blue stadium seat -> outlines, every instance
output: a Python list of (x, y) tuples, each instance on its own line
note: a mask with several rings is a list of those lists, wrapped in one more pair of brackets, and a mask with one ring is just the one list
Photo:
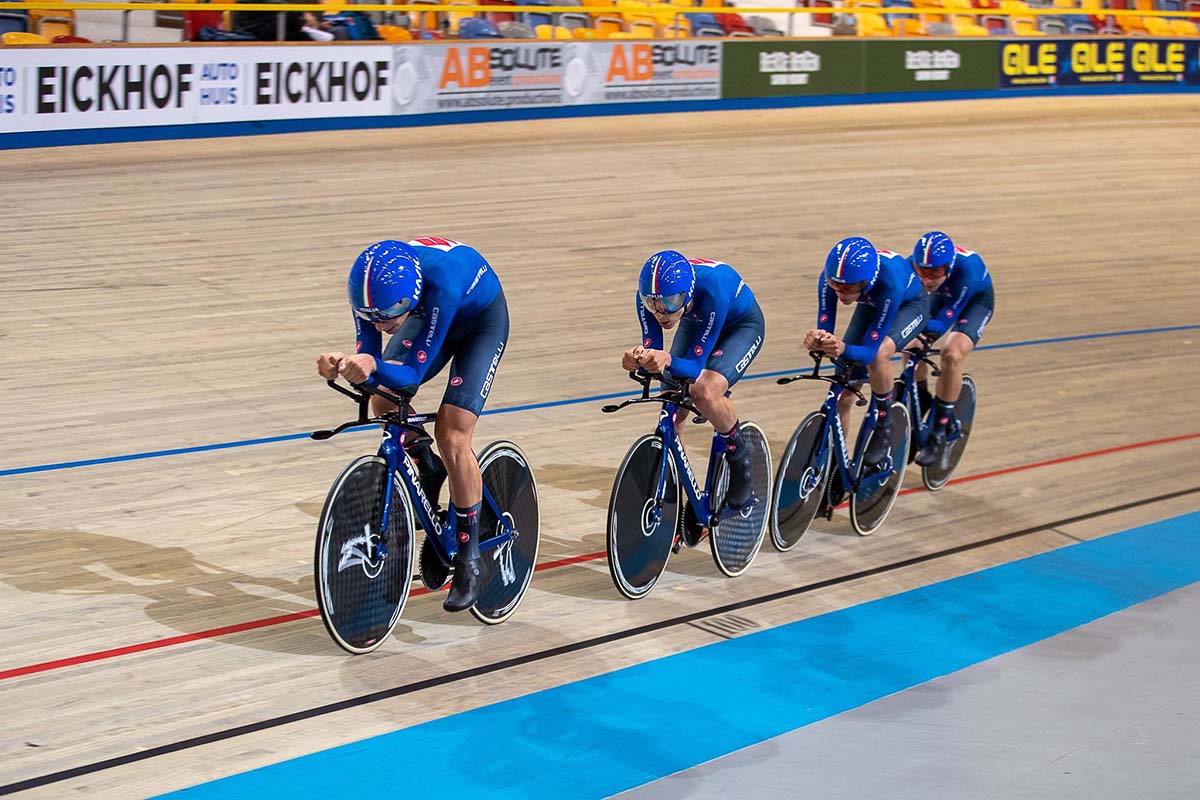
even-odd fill
[(1062, 19), (1067, 26), (1068, 33), (1077, 34), (1085, 34), (1090, 35), (1096, 33), (1095, 27), (1087, 15), (1063, 15)]
[(466, 18), (459, 21), (458, 38), (463, 39), (496, 38), (502, 38), (494, 23), (487, 20), (476, 18)]
[[(551, 25), (555, 25), (554, 15), (549, 13), (535, 12), (525, 12), (517, 15), (519, 20), (534, 29), (539, 25), (546, 24)], [(551, 5), (547, 0), (524, 0), (521, 5)]]
[[(886, 23), (889, 28), (893, 28), (898, 20), (911, 19), (917, 19), (917, 16), (903, 15), (893, 15), (889, 14), (884, 16)], [(913, 0), (889, 0), (885, 5), (892, 7), (914, 8)]]
[(0, 12), (0, 34), (11, 32), (29, 32), (29, 21), (27, 12), (23, 10), (13, 11)]

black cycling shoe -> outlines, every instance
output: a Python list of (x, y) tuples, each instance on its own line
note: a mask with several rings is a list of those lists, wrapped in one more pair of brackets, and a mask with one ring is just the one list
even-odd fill
[(689, 500), (685, 499), (683, 520), (682, 535), (683, 541), (686, 546), (690, 548), (694, 547), (703, 539), (705, 527), (697, 518)]
[(459, 612), (470, 608), (477, 601), (481, 586), (481, 558), (455, 558), (454, 563), (454, 571), (451, 583), (451, 587), (443, 604), (444, 611), (452, 612)]
[(893, 431), (889, 418), (884, 417), (876, 426), (868, 443), (864, 456), (864, 462), (867, 467), (876, 468), (883, 464), (890, 454)]
[(751, 460), (748, 452), (738, 457), (727, 456), (727, 461), (729, 468), (729, 481), (724, 500), (726, 506), (736, 510), (742, 509), (753, 500), (753, 474)]
[(947, 444), (947, 431), (936, 429), (931, 432), (930, 437), (925, 446), (917, 455), (914, 460), (917, 465), (924, 467), (932, 467), (940, 462)]

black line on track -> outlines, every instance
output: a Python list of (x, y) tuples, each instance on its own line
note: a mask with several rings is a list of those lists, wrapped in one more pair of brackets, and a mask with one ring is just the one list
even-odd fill
[(186, 750), (436, 687), (583, 650), (746, 608), (760, 605), (920, 564), (1033, 534), (1146, 505), (1200, 492), (1200, 485), (1069, 517), (844, 575), (652, 623), (407, 684), (151, 748), (0, 786), (0, 795), (7, 795)]

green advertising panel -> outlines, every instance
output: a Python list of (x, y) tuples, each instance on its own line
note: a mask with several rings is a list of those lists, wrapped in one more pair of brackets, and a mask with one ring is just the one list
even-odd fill
[(984, 89), (997, 88), (998, 68), (997, 41), (914, 40), (900, 41), (872, 41), (867, 52), (867, 92), (897, 92)]
[(863, 91), (865, 80), (865, 41), (816, 42), (818, 41), (777, 40), (724, 43), (722, 61), (722, 97), (727, 98), (741, 98), (810, 95), (857, 94)]

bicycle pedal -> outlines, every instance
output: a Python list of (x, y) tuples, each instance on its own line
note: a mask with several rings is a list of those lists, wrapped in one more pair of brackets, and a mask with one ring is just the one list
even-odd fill
[(678, 554), (682, 548), (683, 544), (683, 540), (682, 537), (676, 537), (671, 550), (672, 554)]

